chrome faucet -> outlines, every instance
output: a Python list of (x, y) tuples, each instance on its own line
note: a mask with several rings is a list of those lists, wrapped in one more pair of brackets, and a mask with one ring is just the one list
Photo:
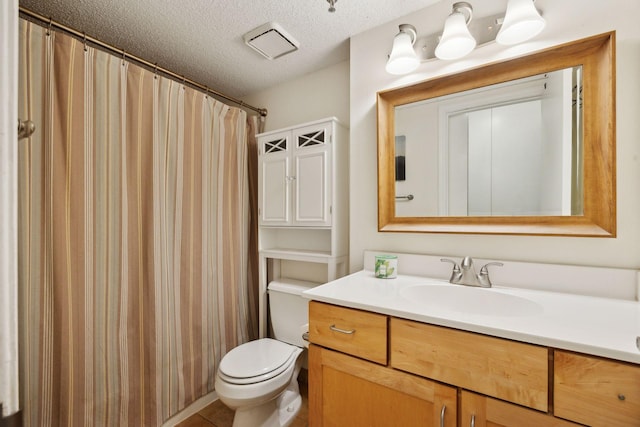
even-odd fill
[(489, 276), (488, 266), (494, 265), (499, 266), (503, 266), (503, 263), (499, 262), (490, 262), (482, 266), (479, 273), (476, 274), (473, 264), (473, 259), (466, 255), (459, 266), (455, 261), (445, 258), (440, 259), (443, 262), (448, 262), (453, 264), (452, 274), (449, 280), (450, 283), (455, 284), (488, 288), (492, 286)]

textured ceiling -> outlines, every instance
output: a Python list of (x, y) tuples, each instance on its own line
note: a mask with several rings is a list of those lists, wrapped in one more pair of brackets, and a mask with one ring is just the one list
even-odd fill
[[(335, 13), (329, 13), (327, 0), (46, 0), (20, 0), (20, 5), (109, 44), (228, 95), (240, 98), (245, 95), (268, 88), (283, 82), (349, 59), (349, 37), (433, 4), (441, 0), (337, 0)], [(300, 42), (300, 50), (271, 61), (261, 56), (243, 43), (243, 33), (274, 20)]]

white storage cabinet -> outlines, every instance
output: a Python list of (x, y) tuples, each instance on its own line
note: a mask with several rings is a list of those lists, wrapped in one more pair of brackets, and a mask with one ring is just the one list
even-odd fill
[[(346, 275), (348, 246), (348, 131), (334, 117), (257, 135), (259, 177), (258, 196), (260, 271), (260, 326), (261, 336), (266, 336), (266, 290), (270, 279), (284, 282), (305, 280), (312, 286)], [(291, 277), (290, 272), (305, 270), (305, 263), (322, 264), (320, 277)]]

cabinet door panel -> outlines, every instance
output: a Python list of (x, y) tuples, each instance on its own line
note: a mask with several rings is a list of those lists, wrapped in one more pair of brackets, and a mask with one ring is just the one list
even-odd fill
[(640, 426), (640, 366), (628, 364), (562, 351), (555, 351), (554, 364), (554, 389), (555, 415), (593, 426), (613, 427), (622, 426)]
[[(309, 352), (309, 418), (310, 426), (348, 426), (352, 427), (401, 426), (405, 427), (420, 426), (438, 426), (455, 427), (457, 418), (456, 407), (456, 389), (429, 380), (381, 366), (311, 344)], [(444, 420), (441, 425), (441, 415)]]
[(320, 150), (308, 150), (304, 152), (299, 152), (295, 159), (295, 190), (295, 222), (301, 225), (331, 225), (331, 220), (329, 210), (330, 190), (327, 185), (329, 173), (329, 152), (325, 149)]
[(521, 407), (519, 406), (463, 390), (461, 394), (461, 405), (460, 409), (461, 417), (461, 421), (460, 425), (463, 427), (474, 425), (476, 427), (575, 427), (579, 425), (571, 422), (554, 417), (548, 414)]
[(548, 348), (467, 332), (400, 319), (392, 318), (390, 324), (390, 348), (391, 366), (423, 376), (540, 410), (546, 411), (548, 407)]
[(270, 155), (262, 156), (261, 167), (261, 182), (259, 199), (261, 208), (260, 223), (263, 225), (286, 225), (289, 220), (289, 205), (290, 205), (288, 188), (289, 184), (288, 176), (289, 164), (289, 158), (279, 154), (274, 154)]
[[(380, 314), (342, 307), (311, 301), (309, 305), (309, 338), (311, 342), (384, 365), (387, 365), (387, 316)], [(344, 334), (339, 330), (350, 331)]]
[(274, 226), (287, 225), (290, 221), (290, 173), (290, 157), (293, 150), (290, 131), (283, 131), (258, 138), (259, 154), (258, 164), (259, 172), (258, 202), (260, 211), (259, 218), (260, 225), (269, 225)]
[(294, 146), (293, 150), (295, 183), (294, 192), (294, 225), (305, 226), (331, 226), (330, 204), (332, 199), (332, 158), (331, 154), (332, 142), (332, 122), (319, 123), (294, 130), (293, 135)]

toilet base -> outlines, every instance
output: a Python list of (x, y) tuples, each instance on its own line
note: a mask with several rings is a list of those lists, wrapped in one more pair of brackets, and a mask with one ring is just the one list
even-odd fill
[(285, 390), (277, 399), (273, 399), (260, 405), (247, 408), (238, 408), (235, 413), (233, 423), (233, 427), (288, 427), (293, 421), (300, 411), (302, 404), (302, 399), (299, 390), (298, 382), (294, 379)]
[(279, 417), (280, 426), (285, 427), (289, 426), (300, 411), (302, 404), (302, 398), (300, 394), (298, 382), (296, 380), (291, 383), (278, 399)]

